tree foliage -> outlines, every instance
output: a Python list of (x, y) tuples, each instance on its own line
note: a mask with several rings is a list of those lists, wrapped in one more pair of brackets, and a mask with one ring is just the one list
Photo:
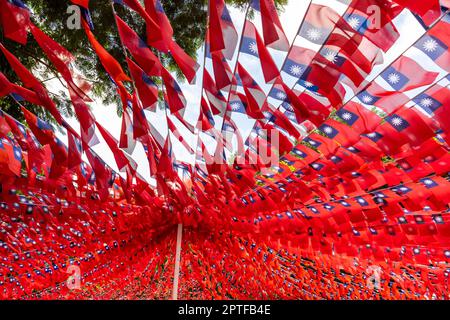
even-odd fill
[[(92, 97), (102, 99), (104, 104), (116, 103), (120, 112), (120, 101), (115, 88), (94, 52), (89, 45), (83, 30), (72, 30), (67, 27), (67, 20), (70, 15), (67, 11), (68, 6), (72, 3), (68, 0), (34, 0), (25, 2), (33, 12), (32, 21), (47, 34), (69, 50), (77, 58), (76, 67), (93, 85)], [(188, 54), (195, 58), (197, 50), (203, 45), (206, 26), (208, 0), (161, 0), (162, 4), (174, 30), (174, 39)], [(90, 7), (93, 23), (95, 27), (94, 34), (101, 44), (125, 67), (125, 59), (112, 12), (111, 0), (90, 0)], [(0, 31), (0, 40), (28, 68), (38, 71), (43, 82), (57, 79), (63, 83), (54, 68), (31, 36), (29, 36), (27, 45), (23, 46), (4, 38)], [(121, 6), (115, 5), (116, 11), (141, 37), (145, 39), (145, 23), (137, 14)], [(73, 115), (73, 110), (65, 90), (57, 92), (51, 92), (51, 96), (55, 101), (62, 114), (69, 116)], [(0, 100), (0, 107), (18, 119), (23, 119), (18, 107), (10, 97)], [(0, 55), (0, 70), (13, 82), (20, 83), (4, 57)], [(162, 55), (161, 59), (168, 69), (177, 73), (179, 80), (183, 82), (181, 73), (175, 63), (169, 55)], [(39, 116), (51, 121), (52, 117), (39, 106), (26, 105)], [(226, 0), (227, 4), (235, 6), (242, 10), (246, 9), (249, 0)], [(275, 0), (276, 4), (279, 10), (286, 4), (287, 0)]]

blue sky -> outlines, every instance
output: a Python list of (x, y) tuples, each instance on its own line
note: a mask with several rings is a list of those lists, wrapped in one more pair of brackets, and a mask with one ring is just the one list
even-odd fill
[[(401, 36), (395, 45), (384, 55), (384, 63), (375, 67), (368, 79), (373, 80), (387, 65), (391, 63), (423, 34), (423, 29), (409, 12), (404, 11), (394, 22)], [(309, 42), (303, 38), (295, 36), (310, 1), (306, 0), (290, 0), (281, 15), (280, 19), (286, 34), (291, 44), (294, 40), (296, 45), (315, 50), (319, 49), (318, 45)], [(116, 105), (103, 105), (100, 101), (96, 101), (90, 105), (97, 121), (112, 133), (119, 140), (121, 127), (121, 120), (116, 113)], [(201, 65), (197, 78), (197, 84), (179, 83), (188, 102), (188, 107), (184, 116), (190, 123), (194, 124), (199, 114), (201, 83)], [(272, 86), (264, 84), (259, 62), (253, 57), (241, 54), (239, 60), (255, 79), (267, 94)], [(132, 156), (138, 163), (138, 171), (148, 182), (150, 178), (147, 159), (142, 146), (138, 143)], [(167, 132), (166, 122), (164, 118), (164, 113), (159, 111), (155, 113), (146, 111), (148, 120), (165, 136)], [(113, 169), (117, 170), (112, 154), (98, 132), (101, 143), (93, 148)], [(173, 149), (177, 160), (193, 163), (194, 159), (176, 139), (172, 137)], [(233, 118), (238, 125), (245, 139), (254, 123), (241, 114), (233, 114)], [(421, 56), (419, 50), (408, 50), (407, 55), (419, 61), (423, 67), (432, 71), (438, 71), (435, 66)], [(234, 8), (229, 8), (236, 29), (241, 33), (244, 21), (244, 12)], [(347, 7), (336, 0), (315, 0), (314, 3), (330, 6), (341, 15)], [(282, 66), (286, 53), (270, 49), (274, 59), (278, 66)], [(180, 128), (185, 138), (195, 150), (196, 137), (187, 131)], [(287, 84), (291, 86), (295, 85), (295, 79), (286, 74), (282, 73), (283, 78)], [(204, 135), (204, 140), (211, 152), (215, 146), (213, 141)], [(260, 32), (262, 27), (258, 15), (253, 21)], [(198, 63), (203, 64), (203, 47), (198, 52)], [(77, 119), (66, 119), (74, 128), (78, 129)], [(236, 62), (237, 52), (230, 64), (232, 70)], [(280, 104), (270, 97), (269, 102), (276, 106)], [(211, 64), (207, 63), (207, 69), (212, 71)], [(52, 81), (51, 86), (58, 87), (57, 83)], [(68, 140), (64, 135), (59, 136), (64, 141)], [(222, 123), (218, 118), (216, 123)], [(178, 120), (172, 120), (178, 125)], [(350, 94), (347, 98), (351, 98)]]

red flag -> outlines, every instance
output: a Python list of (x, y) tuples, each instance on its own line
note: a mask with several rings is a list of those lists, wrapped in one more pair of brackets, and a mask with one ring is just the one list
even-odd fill
[(97, 122), (95, 122), (100, 132), (114, 156), (119, 171), (121, 171), (127, 166), (130, 164), (129, 160), (121, 149), (119, 149), (118, 145), (118, 141), (102, 126), (96, 121)]
[[(30, 29), (36, 41), (52, 63), (67, 83), (72, 90), (86, 101), (90, 102), (92, 101), (80, 87), (75, 83), (75, 79), (80, 79), (79, 75), (74, 73), (73, 66), (75, 59), (70, 52), (48, 36), (33, 24), (30, 24)], [(78, 84), (82, 87), (88, 88), (90, 86), (83, 80)]]
[(186, 106), (187, 102), (185, 98), (181, 89), (176, 81), (168, 71), (164, 68), (162, 68), (161, 76), (162, 76), (165, 86), (167, 94), (167, 98), (166, 100), (169, 105), (170, 109), (172, 113), (176, 113), (183, 112)]
[[(160, 0), (145, 0), (145, 9), (152, 19), (156, 22), (159, 27), (159, 31), (162, 36), (160, 41), (148, 43), (157, 49), (163, 52), (168, 52), (172, 41), (173, 34), (173, 30), (171, 25), (165, 13)], [(148, 35), (156, 31), (151, 27), (147, 26), (147, 33)]]
[(84, 8), (87, 9), (89, 8), (89, 0), (71, 0), (71, 2)]
[(59, 124), (62, 124), (64, 120), (61, 115), (57, 109), (55, 104), (50, 98), (45, 87), (41, 83), (38, 79), (36, 79), (32, 73), (10, 52), (0, 43), (0, 48), (4, 54), (9, 63), (15, 72), (21, 80), (25, 86), (34, 90), (38, 96), (40, 101), (40, 105), (44, 106), (52, 115)]
[(136, 141), (133, 136), (133, 124), (131, 118), (129, 114), (128, 108), (127, 108), (123, 110), (122, 120), (121, 135), (120, 140), (119, 147), (125, 150), (128, 154), (132, 154), (134, 150), (136, 145)]
[(203, 86), (204, 90), (209, 102), (212, 107), (212, 110), (215, 115), (219, 114), (223, 114), (225, 112), (227, 103), (226, 99), (221, 92), (216, 86), (214, 81), (205, 67), (203, 74)]
[(177, 128), (169, 117), (166, 117), (169, 131), (173, 133), (174, 135), (178, 140), (190, 153), (194, 154), (194, 152), (190, 146), (184, 139), (182, 135), (180, 133)]
[(154, 109), (158, 100), (158, 89), (156, 85), (148, 75), (135, 63), (130, 59), (127, 58), (127, 62), (129, 67), (130, 72), (134, 81), (142, 104), (145, 109)]
[(189, 83), (194, 83), (197, 70), (199, 69), (199, 64), (190, 56), (173, 40), (170, 44), (170, 52), (180, 69), (182, 71)]
[(289, 42), (284, 32), (273, 0), (260, 0), (260, 9), (262, 20), (263, 31), (264, 41), (265, 45), (274, 49), (285, 51), (289, 51)]
[(236, 80), (234, 75), (226, 59), (221, 51), (217, 51), (211, 54), (212, 58), (213, 65), (214, 75), (216, 86), (218, 90), (224, 89), (229, 90), (229, 85), (236, 84)]
[(131, 81), (131, 79), (127, 76), (118, 62), (113, 56), (109, 54), (101, 44), (97, 41), (86, 22), (82, 19), (82, 24), (84, 28), (86, 34), (92, 46), (100, 60), (100, 61), (105, 69), (114, 81), (114, 82), (118, 83), (122, 81)]
[(10, 94), (12, 91), (11, 84), (9, 81), (1, 71), (0, 73), (0, 97), (3, 97)]
[(148, 135), (150, 130), (148, 124), (144, 111), (141, 106), (138, 98), (136, 93), (134, 93), (133, 96), (133, 100), (132, 104), (133, 108), (133, 137), (136, 141), (137, 140), (142, 137), (144, 137)]
[(431, 24), (440, 17), (441, 13), (440, 1), (438, 0), (421, 1), (407, 0), (393, 0), (402, 7), (406, 8), (422, 17), (422, 18), (427, 25)]
[(68, 168), (71, 169), (75, 167), (78, 167), (83, 162), (82, 159), (82, 149), (81, 145), (80, 140), (69, 132), (68, 133), (68, 147), (69, 151)]
[(279, 72), (278, 68), (273, 59), (271, 55), (264, 44), (258, 32), (255, 27), (255, 33), (258, 51), (259, 56), (264, 77), (266, 83), (269, 83), (277, 77), (279, 76)]
[(161, 75), (161, 70), (162, 66), (159, 60), (152, 51), (148, 48), (146, 44), (121, 18), (116, 15), (116, 23), (118, 28), (119, 34), (125, 46), (130, 52), (134, 59), (141, 68), (150, 76), (157, 76)]
[(265, 117), (260, 110), (267, 109), (267, 105), (266, 96), (264, 92), (243, 66), (238, 62), (238, 72), (242, 82), (244, 88), (246, 99), (248, 103), (246, 114), (255, 119), (262, 119)]
[(15, 41), (23, 45), (27, 44), (27, 33), (29, 28), (30, 20), (30, 12), (28, 8), (24, 5), (22, 1), (18, 0), (12, 1), (4, 0), (0, 0), (0, 23), (2, 27), (5, 37)]
[(157, 23), (157, 19), (153, 19), (137, 0), (123, 0), (119, 1), (113, 1), (119, 3), (123, 2), (127, 6), (138, 13), (141, 17), (145, 20), (147, 29), (151, 31), (147, 33), (147, 42), (151, 45), (158, 43), (162, 38), (162, 31), (160, 28), (161, 24)]
[(231, 60), (234, 54), (238, 40), (238, 35), (226, 6), (224, 0), (209, 0), (209, 26), (210, 52), (212, 52), (224, 50), (224, 55), (227, 59)]

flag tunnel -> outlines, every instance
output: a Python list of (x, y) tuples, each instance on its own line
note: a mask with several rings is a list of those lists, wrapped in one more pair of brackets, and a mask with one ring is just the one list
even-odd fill
[[(75, 68), (78, 58), (40, 29), (42, 19), (34, 16), (31, 1), (0, 0), (0, 66), (0, 107), (9, 106), (0, 112), (0, 299), (449, 299), (450, 255), (450, 151), (450, 18), (448, 1), (376, 0), (288, 1), (287, 6), (302, 2), (304, 10), (294, 21), (284, 21), (273, 0), (253, 0), (241, 11), (220, 0), (209, 0), (204, 47), (197, 62), (175, 41), (174, 30), (163, 8), (168, 1), (150, 0), (110, 1), (124, 64), (104, 47), (95, 27), (95, 6), (87, 0), (66, 1), (80, 8), (82, 41), (94, 52), (121, 100), (121, 129), (111, 133), (106, 123), (96, 118), (91, 83)], [(63, 114), (37, 68), (26, 68), (24, 58), (13, 53), (19, 47), (25, 50), (32, 41), (38, 48), (40, 57), (56, 70), (75, 114), (71, 120)], [(191, 120), (191, 96), (182, 92), (197, 83), (196, 121)], [(121, 13), (133, 13), (146, 32), (136, 32)], [(167, 132), (161, 131), (148, 114), (158, 112), (167, 124)], [(112, 153), (114, 163), (106, 163), (96, 149), (101, 144)], [(264, 162), (257, 146), (263, 146), (278, 161)], [(419, 31), (414, 39), (404, 25), (414, 22)], [(146, 157), (142, 161), (135, 158), (135, 147), (143, 147)], [(179, 67), (178, 77), (167, 65), (167, 56)], [(285, 30), (295, 22), (299, 27), (292, 39)], [(192, 155), (192, 161), (180, 161), (179, 150)], [(142, 175), (141, 167), (148, 167), (149, 177)], [(246, 17), (239, 25), (237, 15)]]

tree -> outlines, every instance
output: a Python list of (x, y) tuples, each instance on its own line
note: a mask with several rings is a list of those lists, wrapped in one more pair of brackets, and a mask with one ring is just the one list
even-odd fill
[[(104, 104), (115, 103), (121, 112), (121, 103), (114, 86), (88, 42), (83, 30), (70, 30), (66, 24), (70, 15), (67, 11), (68, 6), (72, 3), (68, 0), (34, 0), (25, 2), (33, 12), (32, 20), (35, 24), (51, 37), (69, 50), (77, 59), (76, 68), (93, 84), (92, 97), (101, 98)], [(203, 44), (206, 26), (207, 11), (207, 0), (183, 0), (181, 6), (178, 0), (160, 0), (173, 27), (175, 40), (190, 56), (195, 57), (197, 51)], [(111, 6), (111, 0), (91, 0), (90, 4), (95, 36), (104, 47), (125, 67), (125, 59), (118, 35)], [(29, 36), (27, 45), (23, 46), (4, 38), (3, 32), (0, 32), (0, 40), (27, 68), (39, 70), (43, 83), (55, 78), (62, 82), (56, 71), (31, 36)], [(116, 11), (141, 37), (145, 38), (145, 23), (139, 16), (122, 6), (116, 5)], [(73, 110), (65, 89), (64, 91), (50, 93), (62, 114), (68, 116), (73, 116)], [(22, 121), (21, 111), (11, 97), (0, 100), (0, 108)], [(4, 57), (0, 54), (0, 70), (13, 82), (20, 83)], [(161, 58), (163, 63), (169, 70), (177, 73), (179, 81), (183, 81), (181, 73), (171, 57), (163, 54)], [(27, 107), (41, 117), (52, 122), (52, 117), (40, 107), (27, 104)], [(226, 0), (227, 3), (244, 10), (248, 4), (248, 0)], [(288, 0), (274, 0), (279, 10), (286, 4)]]

